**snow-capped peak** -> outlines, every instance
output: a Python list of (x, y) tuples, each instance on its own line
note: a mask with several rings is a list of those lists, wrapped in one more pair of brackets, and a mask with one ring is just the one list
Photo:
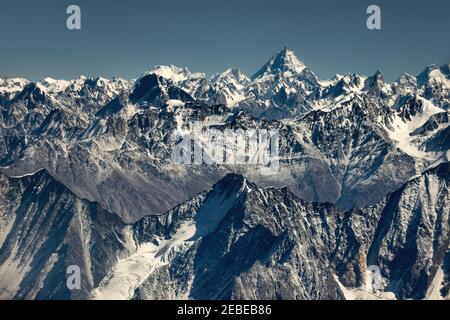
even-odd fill
[(28, 80), (21, 78), (16, 78), (0, 77), (0, 94), (5, 94), (3, 93), (11, 94), (19, 92), (23, 90), (23, 89), (29, 82)]
[(238, 69), (228, 69), (224, 72), (216, 75), (211, 78), (211, 81), (216, 87), (221, 88), (228, 87), (229, 89), (240, 90), (251, 81)]
[(432, 84), (433, 85), (438, 84), (448, 88), (450, 88), (450, 65), (444, 65), (440, 67), (435, 64), (426, 67), (423, 72), (418, 75), (417, 78), (418, 85), (421, 86), (428, 84)]
[(38, 82), (37, 85), (43, 92), (54, 93), (60, 92), (65, 90), (71, 83), (71, 81), (63, 80), (58, 80), (48, 77)]
[(396, 94), (405, 95), (411, 95), (415, 93), (417, 89), (417, 78), (414, 76), (407, 73), (403, 73), (398, 79), (398, 80), (393, 83), (393, 88), (395, 88), (395, 92)]
[(170, 80), (174, 83), (178, 83), (184, 81), (188, 79), (192, 76), (190, 72), (186, 67), (182, 68), (172, 65), (167, 66), (165, 65), (158, 65), (153, 67), (142, 76), (144, 76), (150, 74), (155, 74), (165, 79)]
[(224, 73), (217, 74), (211, 78), (211, 83), (216, 83), (226, 81), (236, 81), (240, 83), (245, 84), (249, 82), (250, 81), (248, 77), (244, 74), (243, 74), (241, 70), (236, 68), (230, 68), (223, 72)]
[(403, 73), (396, 82), (403, 85), (408, 84), (412, 84), (416, 86), (417, 85), (417, 81), (416, 77), (413, 76), (407, 73)]
[(390, 94), (391, 89), (391, 85), (385, 82), (384, 77), (381, 71), (377, 70), (373, 76), (369, 77), (365, 80), (365, 90), (377, 94), (385, 95), (385, 96)]
[(253, 80), (259, 78), (263, 77), (268, 74), (282, 74), (289, 73), (293, 75), (296, 74), (300, 74), (305, 68), (305, 64), (299, 60), (292, 50), (286, 47), (285, 47), (268, 61), (252, 78)]

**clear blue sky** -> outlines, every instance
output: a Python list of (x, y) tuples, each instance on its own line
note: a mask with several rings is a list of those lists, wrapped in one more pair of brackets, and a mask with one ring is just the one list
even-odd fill
[[(389, 80), (394, 80), (403, 72), (415, 74), (431, 63), (443, 64), (450, 62), (450, 1), (446, 0), (339, 0), (279, 0), (275, 1), (255, 0), (72, 0), (0, 0), (0, 75), (21, 76), (34, 80), (49, 76), (57, 78), (74, 78), (81, 74), (92, 76), (100, 75), (108, 77), (117, 75), (133, 79), (155, 64), (172, 64), (188, 67), (191, 71), (211, 74), (223, 71), (229, 67), (238, 67), (250, 76), (278, 50), (287, 44), (320, 78), (327, 78), (337, 73), (353, 72), (372, 75), (379, 68)], [(369, 31), (366, 27), (366, 9), (369, 4), (379, 4), (382, 10), (382, 31)], [(70, 31), (66, 29), (66, 9), (69, 4), (78, 4), (82, 10), (82, 31)]]

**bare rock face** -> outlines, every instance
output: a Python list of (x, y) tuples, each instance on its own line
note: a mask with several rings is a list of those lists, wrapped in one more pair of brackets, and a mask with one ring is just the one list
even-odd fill
[[(326, 267), (327, 252), (322, 241), (315, 236), (321, 228), (315, 221), (308, 220), (309, 215), (315, 219), (339, 213), (336, 209), (329, 205), (310, 204), (299, 200), (285, 188), (260, 189), (241, 176), (235, 175), (228, 175), (216, 185), (206, 196), (194, 219), (199, 224), (205, 223), (206, 214), (212, 214), (221, 218), (204, 227), (199, 227), (199, 233), (205, 234), (200, 238), (193, 236), (191, 247), (175, 252), (171, 262), (152, 274), (136, 292), (136, 298), (147, 299), (169, 299), (184, 295), (194, 299), (334, 299), (343, 297), (333, 279), (332, 272)], [(167, 289), (160, 291), (161, 286)]]
[[(125, 224), (117, 216), (102, 209), (98, 205), (78, 198), (43, 171), (17, 180), (1, 176), (1, 198), (7, 205), (1, 210), (0, 221), (3, 230), (0, 245), (0, 284), (3, 298), (30, 299), (90, 298), (159, 299), (189, 298), (194, 299), (343, 299), (348, 297), (342, 288), (364, 288), (367, 281), (367, 268), (372, 265), (380, 266), (385, 291), (393, 293), (399, 299), (422, 299), (430, 296), (445, 297), (448, 293), (449, 201), (449, 164), (442, 164), (409, 182), (374, 206), (344, 212), (329, 204), (310, 203), (299, 199), (286, 188), (260, 188), (240, 175), (230, 174), (206, 191), (162, 215), (145, 217), (133, 224)], [(75, 264), (82, 269), (82, 290), (68, 290), (66, 286), (66, 268)], [(441, 276), (444, 282), (434, 287), (435, 277)]]
[[(354, 98), (328, 111), (313, 111), (298, 119), (286, 122), (266, 121), (241, 113), (232, 113), (223, 106), (212, 107), (199, 103), (188, 102), (173, 108), (148, 108), (145, 103), (136, 110), (129, 97), (121, 97), (111, 103), (117, 103), (111, 111), (109, 103), (93, 121), (84, 123), (70, 110), (54, 109), (42, 117), (40, 125), (29, 130), (6, 127), (0, 150), (4, 156), (0, 171), (12, 177), (28, 175), (44, 168), (81, 198), (97, 202), (108, 211), (117, 213), (127, 222), (133, 222), (145, 215), (163, 213), (179, 203), (210, 187), (230, 172), (244, 174), (262, 186), (287, 186), (298, 196), (308, 201), (331, 202), (344, 209), (374, 204), (441, 157), (446, 157), (445, 134), (448, 127), (448, 117), (445, 112), (430, 116), (424, 112), (414, 114), (426, 121), (433, 116), (440, 121), (428, 130), (415, 129), (414, 141), (408, 144), (394, 141), (397, 137), (392, 123), (407, 126), (412, 120), (404, 119), (401, 112), (396, 112), (384, 106), (380, 107), (369, 99)], [(192, 165), (175, 163), (171, 157), (172, 152), (179, 142), (174, 139), (179, 128), (187, 128), (194, 121), (204, 121), (206, 127), (223, 130), (277, 130), (280, 134), (280, 168), (270, 176), (262, 174), (259, 167), (231, 165)]]
[[(343, 234), (347, 233), (346, 229), (352, 230), (351, 237), (344, 240), (354, 249), (350, 252), (339, 249), (332, 258), (342, 282), (351, 287), (357, 287), (363, 285), (365, 280), (361, 276), (364, 272), (364, 267), (374, 265), (379, 266), (386, 281), (384, 290), (395, 293), (396, 297), (402, 299), (410, 298), (415, 299), (423, 299), (433, 295), (430, 285), (443, 269), (445, 264), (445, 256), (448, 251), (449, 243), (449, 195), (448, 191), (449, 175), (449, 167), (448, 163), (429, 170), (419, 177), (412, 179), (401, 188), (387, 196), (385, 200), (374, 206), (348, 212), (348, 219), (344, 227)], [(447, 284), (439, 283), (438, 288), (434, 288), (436, 296), (446, 297), (438, 292)], [(362, 266), (357, 263), (358, 257), (362, 257), (367, 263)]]
[[(0, 283), (1, 299), (77, 299), (89, 296), (91, 289), (98, 284), (108, 271), (127, 250), (124, 246), (125, 239), (121, 236), (125, 224), (116, 216), (105, 211), (96, 204), (79, 199), (45, 172), (41, 171), (33, 176), (16, 179), (10, 179), (3, 175), (0, 176), (1, 194), (2, 203), (6, 204), (0, 211), (1, 234), (0, 243)], [(75, 265), (81, 268), (81, 290), (69, 291), (66, 285), (66, 270), (69, 265)]]

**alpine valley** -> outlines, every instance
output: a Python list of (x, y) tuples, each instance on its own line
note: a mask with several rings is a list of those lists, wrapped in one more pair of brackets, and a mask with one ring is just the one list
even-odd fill
[[(379, 71), (370, 76), (343, 74), (327, 80), (319, 79), (289, 48), (283, 48), (250, 78), (235, 68), (210, 77), (174, 66), (155, 66), (135, 80), (78, 77), (74, 80), (56, 80), (49, 78), (36, 82), (15, 78), (0, 78), (0, 299), (414, 299), (450, 299), (450, 200), (448, 188), (450, 172), (450, 65), (426, 67), (418, 76), (403, 74), (393, 83), (386, 82)], [(173, 152), (183, 140), (173, 138), (197, 120), (208, 129), (238, 131), (276, 130), (279, 134), (278, 170), (271, 171), (263, 165), (219, 163), (180, 164), (173, 160)], [(69, 265), (81, 268), (80, 289), (69, 289), (66, 282)], [(373, 286), (373, 265), (379, 269), (377, 291)], [(248, 158), (254, 157), (260, 150), (247, 144)], [(194, 137), (192, 144), (206, 145)], [(212, 156), (204, 147), (203, 156)], [(235, 145), (235, 141), (225, 141), (225, 145)]]

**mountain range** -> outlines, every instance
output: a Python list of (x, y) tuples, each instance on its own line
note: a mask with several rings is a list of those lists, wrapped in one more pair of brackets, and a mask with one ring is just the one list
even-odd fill
[[(81, 77), (70, 81), (47, 78), (37, 82), (16, 78), (0, 78), (0, 195), (3, 205), (0, 211), (0, 299), (413, 299), (449, 299), (449, 198), (448, 189), (450, 149), (449, 107), (450, 95), (450, 65), (428, 67), (417, 76), (403, 74), (394, 83), (386, 83), (380, 71), (369, 77), (353, 74), (337, 75), (331, 80), (320, 80), (289, 48), (283, 48), (250, 78), (236, 68), (211, 77), (174, 66), (156, 66), (134, 80)], [(265, 165), (221, 164), (178, 164), (170, 157), (181, 141), (173, 138), (178, 132), (188, 130), (194, 121), (201, 121), (206, 129), (238, 131), (276, 130), (280, 137), (278, 170), (269, 172)], [(66, 267), (77, 264), (82, 270), (81, 290), (69, 290), (66, 286)], [(380, 267), (383, 289), (376, 292), (370, 289), (369, 266)], [(203, 154), (212, 157), (205, 141), (195, 140), (191, 143), (202, 146)], [(257, 150), (247, 145), (248, 157)], [(235, 143), (228, 137), (224, 144), (229, 146)]]

